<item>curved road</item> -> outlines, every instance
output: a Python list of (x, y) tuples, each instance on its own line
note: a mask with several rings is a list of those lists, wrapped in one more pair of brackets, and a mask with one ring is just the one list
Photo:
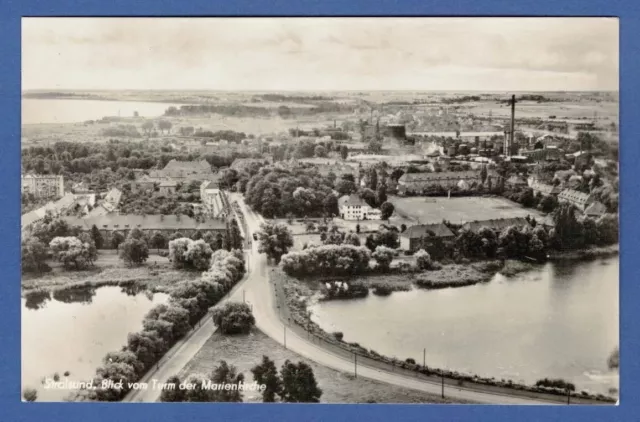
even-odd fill
[[(265, 256), (258, 253), (258, 243), (253, 241), (247, 255), (248, 274), (223, 301), (245, 301), (251, 304), (258, 328), (280, 344), (284, 344), (286, 331), (286, 347), (302, 356), (327, 367), (347, 373), (353, 373), (354, 362), (320, 347), (309, 340), (287, 329), (279, 317), (274, 298), (273, 287), (269, 281), (267, 261)], [(215, 327), (210, 317), (205, 317), (199, 326), (186, 338), (169, 351), (157, 368), (150, 371), (142, 380), (150, 383), (147, 390), (133, 390), (123, 401), (155, 402), (159, 398), (160, 390), (151, 388), (151, 379), (162, 383), (171, 376), (177, 374), (195, 355), (209, 338)], [(390, 384), (409, 388), (438, 396), (441, 392), (441, 383), (414, 378), (358, 364), (358, 376)], [(550, 402), (490, 392), (485, 392), (446, 385), (446, 395), (448, 399), (491, 404), (555, 404)], [(245, 216), (249, 232), (253, 234), (264, 220), (246, 206), (240, 195), (234, 195)]]

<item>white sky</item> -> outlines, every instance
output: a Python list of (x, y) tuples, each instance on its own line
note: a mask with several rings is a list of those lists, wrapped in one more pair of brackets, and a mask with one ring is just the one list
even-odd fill
[(618, 19), (609, 18), (180, 18), (23, 18), (22, 23), (22, 89), (194, 89), (235, 90), (472, 90), (495, 91), (524, 90), (618, 90)]

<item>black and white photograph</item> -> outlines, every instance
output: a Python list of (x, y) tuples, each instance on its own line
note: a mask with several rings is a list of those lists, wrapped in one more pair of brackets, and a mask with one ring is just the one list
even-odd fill
[(144, 18), (24, 17), (21, 36), (21, 400), (29, 402), (178, 402), (616, 405), (619, 400), (619, 22), (617, 18), (485, 17)]

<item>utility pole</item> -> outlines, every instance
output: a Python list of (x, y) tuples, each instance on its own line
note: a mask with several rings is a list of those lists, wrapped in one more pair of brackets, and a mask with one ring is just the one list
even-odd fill
[(570, 390), (567, 389), (567, 405), (571, 404), (570, 403)]
[(354, 353), (354, 373), (356, 379), (357, 377), (357, 355), (358, 354)]
[(423, 351), (423, 370), (426, 366), (426, 348), (424, 348)]
[(444, 400), (444, 375), (445, 374), (441, 373), (441, 396)]

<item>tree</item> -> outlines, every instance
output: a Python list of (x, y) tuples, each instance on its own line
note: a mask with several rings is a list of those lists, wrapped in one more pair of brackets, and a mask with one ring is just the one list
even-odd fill
[(81, 269), (93, 264), (97, 256), (97, 252), (93, 243), (83, 242), (78, 237), (56, 237), (51, 242), (49, 246), (55, 259), (63, 264), (66, 269), (73, 267), (76, 269)]
[(335, 216), (339, 214), (338, 199), (334, 194), (331, 194), (326, 196), (323, 202), (323, 208), (327, 215), (331, 216)]
[(202, 239), (195, 241), (190, 240), (188, 244), (184, 257), (190, 268), (201, 271), (208, 269), (210, 264), (211, 258), (213, 251), (209, 245)]
[(149, 120), (146, 120), (142, 125), (142, 129), (143, 129), (145, 134), (150, 135), (153, 130), (154, 130), (155, 126), (153, 121)]
[(538, 205), (538, 207), (541, 211), (545, 213), (549, 213), (553, 211), (557, 205), (557, 199), (553, 196), (549, 195), (547, 196), (543, 196)]
[(222, 360), (214, 370), (211, 376), (212, 383), (220, 385), (238, 386), (235, 388), (226, 388), (214, 390), (212, 392), (212, 401), (219, 402), (243, 402), (243, 395), (239, 385), (244, 382), (244, 375), (241, 373), (237, 374), (237, 369), (234, 365), (229, 365), (226, 361)]
[(318, 386), (312, 368), (305, 363), (300, 361), (296, 364), (288, 360), (286, 360), (281, 369), (282, 389), (282, 400), (285, 402), (308, 403), (318, 403), (323, 391)]
[(620, 348), (616, 347), (607, 360), (607, 366), (612, 370), (619, 370), (619, 349)]
[(143, 240), (129, 235), (128, 238), (119, 246), (119, 257), (129, 265), (140, 265), (148, 259), (148, 244)]
[(378, 186), (378, 179), (377, 170), (373, 167), (369, 170), (368, 177), (368, 185), (371, 190), (376, 191)]
[(487, 178), (488, 172), (487, 174), (487, 169), (485, 165), (483, 165), (481, 169), (480, 176), (480, 177), (482, 184), (484, 184)]
[(119, 246), (125, 239), (123, 234), (119, 232), (114, 232), (111, 237), (111, 247), (114, 249), (118, 249)]
[(395, 208), (393, 204), (389, 202), (384, 202), (380, 207), (381, 212), (383, 221), (384, 220), (388, 220), (391, 216), (393, 213)]
[(169, 133), (172, 127), (172, 123), (170, 121), (162, 119), (158, 123), (158, 127), (162, 132), (167, 131), (167, 133)]
[(47, 256), (47, 250), (46, 245), (36, 238), (34, 237), (27, 237), (22, 239), (21, 246), (21, 269), (23, 273), (33, 272), (40, 273), (51, 270), (49, 266), (46, 262)]
[(219, 328), (222, 333), (231, 335), (236, 334), (247, 334), (255, 323), (255, 319), (250, 308), (246, 303), (229, 302), (222, 305), (220, 305), (212, 309), (212, 318), (215, 325)]
[(377, 189), (376, 196), (376, 204), (379, 205), (384, 204), (387, 200), (387, 196), (386, 187), (384, 184), (380, 184)]
[(343, 160), (346, 160), (348, 156), (349, 152), (348, 148), (346, 145), (342, 145), (340, 148), (340, 155)]
[(23, 397), (25, 401), (30, 402), (35, 402), (37, 399), (37, 390), (33, 388), (25, 388), (23, 391)]
[(345, 237), (343, 241), (344, 244), (350, 244), (356, 246), (360, 246), (361, 244), (359, 236), (355, 233), (353, 232), (349, 232)]
[(160, 396), (160, 401), (165, 402), (181, 402), (185, 401), (185, 390), (180, 388), (181, 381), (179, 377), (174, 375), (167, 379), (164, 386)]
[(326, 148), (321, 145), (319, 145), (315, 147), (314, 151), (314, 155), (317, 157), (325, 157), (327, 156), (327, 152)]
[(368, 188), (365, 188), (361, 189), (360, 194), (361, 199), (365, 201), (370, 207), (375, 208), (376, 206), (376, 195), (373, 190), (372, 190)]
[(99, 230), (95, 224), (91, 227), (90, 235), (97, 249), (101, 249), (103, 245), (103, 238)]
[(618, 243), (619, 239), (619, 225), (618, 216), (614, 214), (605, 214), (596, 220), (596, 228), (597, 230), (599, 243), (605, 245)]
[(337, 182), (335, 189), (337, 190), (340, 195), (349, 195), (357, 191), (357, 188), (354, 182), (349, 180), (341, 179), (341, 180)]
[(394, 250), (382, 245), (376, 247), (375, 251), (373, 252), (372, 257), (376, 260), (377, 268), (381, 271), (385, 272), (389, 270), (392, 261), (395, 254)]
[(267, 254), (267, 257), (274, 260), (277, 265), (280, 261), (281, 257), (288, 252), (289, 248), (293, 246), (293, 239), (290, 231), (285, 225), (281, 224), (263, 223), (261, 226), (260, 231), (257, 233), (259, 242), (259, 252)]
[(251, 369), (254, 379), (259, 385), (263, 385), (267, 388), (262, 392), (263, 402), (276, 402), (276, 396), (282, 395), (282, 382), (278, 374), (278, 372), (274, 362), (265, 355), (263, 355), (262, 362)]
[(165, 235), (160, 231), (155, 231), (152, 236), (150, 240), (150, 245), (158, 250), (162, 248), (165, 248), (167, 244), (167, 239)]
[(555, 227), (555, 240), (560, 248), (563, 249), (567, 248), (569, 249), (582, 247), (584, 242), (583, 228), (582, 224), (576, 218), (577, 208), (573, 205), (569, 203), (561, 203), (552, 214)]
[(419, 249), (414, 256), (416, 257), (416, 261), (418, 268), (422, 269), (423, 270), (429, 270), (433, 268), (433, 263), (431, 259), (431, 257), (428, 252), (427, 252), (423, 249)]

